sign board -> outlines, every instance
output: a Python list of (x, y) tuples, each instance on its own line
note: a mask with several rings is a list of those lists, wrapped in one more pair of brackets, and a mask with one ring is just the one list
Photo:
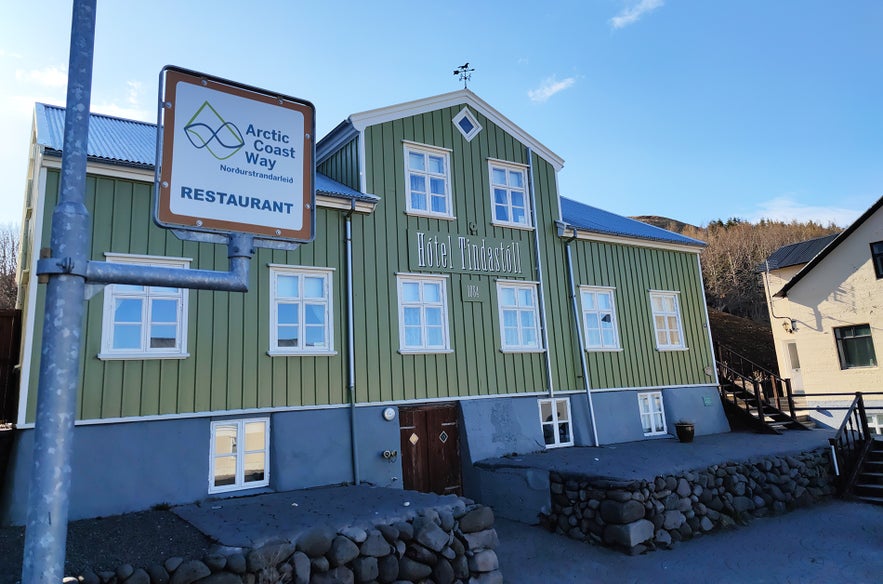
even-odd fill
[(219, 233), (248, 233), (260, 238), (309, 243), (315, 236), (315, 139), (315, 108), (311, 103), (174, 67), (165, 67), (161, 75), (163, 94), (159, 116), (155, 220), (161, 227)]

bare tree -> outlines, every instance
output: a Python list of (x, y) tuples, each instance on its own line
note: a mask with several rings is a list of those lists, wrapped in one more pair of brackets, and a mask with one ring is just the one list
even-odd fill
[(15, 308), (17, 292), (16, 275), (16, 270), (20, 241), (20, 231), (18, 225), (11, 224), (0, 225), (0, 308), (6, 309)]

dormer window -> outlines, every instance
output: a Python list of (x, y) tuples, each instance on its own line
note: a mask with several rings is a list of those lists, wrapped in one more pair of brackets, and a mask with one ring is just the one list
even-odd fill
[(482, 127), (477, 120), (469, 110), (468, 108), (464, 107), (453, 119), (454, 124), (462, 134), (467, 141), (471, 141), (482, 129)]

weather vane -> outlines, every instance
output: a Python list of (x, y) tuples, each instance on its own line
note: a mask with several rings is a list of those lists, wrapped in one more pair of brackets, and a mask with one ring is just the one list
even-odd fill
[(459, 81), (463, 81), (464, 85), (464, 89), (468, 88), (468, 81), (471, 80), (471, 73), (476, 70), (469, 67), (469, 63), (468, 62), (456, 68), (453, 72), (454, 75), (459, 76)]

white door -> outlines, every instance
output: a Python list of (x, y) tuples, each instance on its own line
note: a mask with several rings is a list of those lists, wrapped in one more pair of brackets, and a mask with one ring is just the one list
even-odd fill
[(802, 392), (803, 390), (802, 378), (800, 362), (796, 342), (786, 342), (786, 349), (788, 361), (790, 368), (790, 372), (791, 386), (794, 393)]

